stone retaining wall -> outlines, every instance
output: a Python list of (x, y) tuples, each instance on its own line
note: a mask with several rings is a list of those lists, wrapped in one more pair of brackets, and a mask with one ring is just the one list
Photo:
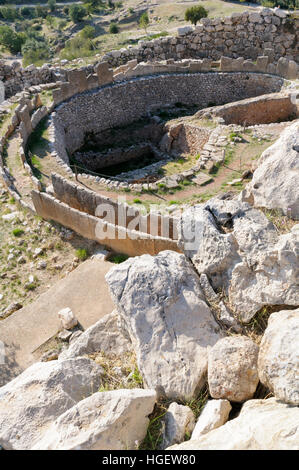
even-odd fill
[[(176, 242), (170, 239), (159, 237), (155, 237), (141, 232), (128, 230), (123, 227), (117, 226), (104, 222), (100, 219), (88, 214), (75, 209), (45, 193), (36, 191), (32, 191), (32, 198), (37, 214), (47, 220), (53, 220), (75, 231), (75, 232), (88, 239), (94, 240), (112, 250), (133, 256), (148, 254), (154, 255), (164, 250), (171, 250), (180, 252)], [(107, 238), (103, 239), (99, 238), (97, 234), (102, 231), (107, 233)]]
[(200, 111), (194, 116), (197, 118), (209, 118), (213, 117), (222, 118), (226, 125), (230, 124), (245, 125), (266, 124), (274, 122), (285, 121), (295, 118), (297, 114), (296, 95), (291, 93), (289, 94), (272, 94), (249, 99), (248, 100), (227, 104), (223, 106), (217, 107), (207, 110)]
[[(171, 74), (138, 78), (79, 94), (70, 99), (56, 108), (56, 112), (52, 114), (52, 120), (55, 133), (54, 140), (54, 150), (59, 154), (64, 146), (70, 155), (83, 144), (86, 132), (92, 132), (97, 133), (106, 129), (118, 126), (125, 126), (147, 115), (149, 111), (153, 112), (166, 105), (178, 102), (188, 105), (196, 105), (200, 108), (205, 108), (212, 104), (218, 105), (281, 90), (283, 82), (281, 78), (260, 74), (238, 73), (213, 73)], [(63, 161), (66, 156), (62, 156)]]
[(279, 9), (262, 8), (255, 12), (233, 13), (230, 17), (209, 19), (205, 18), (194, 28), (188, 26), (178, 29), (178, 37), (169, 36), (156, 39), (152, 41), (140, 41), (137, 47), (131, 47), (107, 53), (102, 59), (109, 62), (111, 66), (115, 67), (134, 59), (139, 62), (143, 61), (173, 59), (178, 60), (186, 58), (207, 58), (215, 60), (219, 60), (222, 55), (233, 58), (241, 57), (256, 60), (259, 55), (268, 55), (272, 61), (278, 61), (279, 58), (284, 57), (299, 62), (299, 53), (298, 49), (299, 37), (299, 19)]
[(137, 47), (130, 46), (126, 49), (111, 51), (102, 57), (101, 62), (78, 69), (68, 69), (48, 64), (38, 67), (31, 65), (23, 69), (18, 61), (8, 64), (4, 60), (0, 60), (0, 80), (3, 80), (5, 87), (5, 96), (9, 97), (22, 90), (34, 85), (44, 83), (63, 82), (70, 81), (70, 77), (73, 72), (73, 85), (78, 81), (83, 83), (80, 71), (84, 74), (85, 89), (91, 89), (99, 85), (98, 80), (99, 76), (104, 79), (101, 84), (111, 81), (111, 73), (102, 62), (106, 61), (111, 67), (119, 67), (115, 74), (117, 80), (121, 79), (128, 70), (136, 67), (137, 63), (147, 61), (175, 60), (190, 59), (218, 60), (222, 57), (251, 59), (243, 64), (249, 71), (258, 70), (253, 62), (260, 56), (268, 56), (268, 72), (281, 74), (274, 63), (280, 60), (285, 78), (295, 79), (293, 71), (289, 77), (285, 60), (296, 61), (291, 64), (291, 69), (296, 69), (299, 61), (299, 19), (279, 9), (261, 9), (254, 12), (233, 13), (230, 17), (213, 19), (205, 18), (194, 28), (188, 27), (178, 28), (178, 35), (163, 37), (149, 41), (140, 41)]
[[(173, 218), (165, 215), (155, 214), (144, 214), (137, 208), (126, 204), (114, 201), (109, 198), (71, 182), (56, 174), (52, 174), (51, 178), (55, 196), (58, 200), (77, 210), (99, 218), (104, 218), (109, 223), (127, 228), (134, 220), (134, 230), (165, 238), (170, 238), (177, 241), (178, 236), (176, 230), (176, 224)], [(104, 206), (107, 208), (107, 212), (102, 212), (99, 214), (97, 208)]]

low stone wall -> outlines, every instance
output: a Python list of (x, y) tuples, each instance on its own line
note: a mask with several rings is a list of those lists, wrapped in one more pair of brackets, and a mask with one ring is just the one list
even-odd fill
[[(134, 230), (161, 237), (177, 240), (178, 236), (176, 230), (176, 223), (174, 219), (165, 215), (155, 214), (144, 214), (137, 208), (124, 203), (120, 203), (113, 200), (100, 194), (85, 188), (69, 181), (57, 174), (52, 174), (51, 178), (55, 196), (58, 200), (80, 211), (99, 218), (104, 218), (109, 223), (127, 228), (134, 220)], [(105, 212), (99, 213), (98, 208), (106, 208)]]
[(100, 173), (102, 169), (114, 165), (121, 163), (128, 162), (137, 158), (141, 158), (144, 154), (149, 153), (153, 154), (153, 160), (160, 160), (161, 156), (156, 150), (149, 142), (145, 142), (138, 145), (133, 145), (128, 148), (120, 148), (112, 149), (107, 152), (95, 152), (91, 151), (87, 152), (76, 152), (74, 156), (75, 156), (77, 162), (82, 166), (96, 172)]
[(295, 93), (285, 94), (272, 94), (228, 104), (207, 110), (200, 111), (194, 116), (197, 118), (217, 117), (222, 119), (226, 125), (231, 124), (245, 125), (266, 124), (278, 121), (286, 121), (290, 119), (294, 119), (297, 115), (296, 95)]
[[(104, 222), (100, 219), (71, 207), (47, 194), (36, 191), (32, 191), (32, 199), (37, 214), (47, 220), (53, 220), (75, 231), (75, 232), (88, 239), (94, 240), (114, 251), (124, 253), (133, 256), (148, 254), (154, 255), (164, 250), (172, 250), (180, 252), (176, 242), (170, 239), (159, 237), (154, 237), (142, 232), (128, 230), (123, 227), (117, 226)], [(103, 233), (107, 231), (107, 238), (103, 239), (98, 237), (99, 232)]]

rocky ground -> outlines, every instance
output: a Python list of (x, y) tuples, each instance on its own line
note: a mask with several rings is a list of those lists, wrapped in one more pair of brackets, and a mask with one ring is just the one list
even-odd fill
[(0, 185), (0, 254), (1, 258), (0, 277), (0, 321), (14, 311), (26, 305), (75, 268), (95, 251), (97, 245), (56, 224), (44, 221), (40, 218), (20, 208), (4, 187)]
[[(226, 193), (186, 209), (179, 222), (179, 242), (182, 253), (164, 251), (155, 256), (145, 255), (131, 258), (113, 267), (105, 276), (116, 309), (83, 332), (72, 333), (77, 321), (70, 309), (59, 313), (65, 337), (65, 347), (58, 359), (35, 363), (0, 389), (0, 445), (6, 449), (163, 449), (178, 450), (212, 449), (299, 450), (299, 359), (298, 354), (299, 310), (298, 261), (299, 257), (298, 192), (298, 153), (299, 125), (297, 120), (288, 126), (278, 141), (263, 153), (252, 180), (239, 195)], [(276, 226), (264, 212), (276, 210)], [(285, 222), (283, 230), (278, 230), (278, 219)]]

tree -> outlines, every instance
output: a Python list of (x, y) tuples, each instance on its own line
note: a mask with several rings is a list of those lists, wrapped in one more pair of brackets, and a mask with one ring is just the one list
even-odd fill
[(188, 8), (185, 13), (185, 19), (186, 21), (190, 21), (192, 24), (196, 25), (199, 20), (208, 16), (208, 13), (206, 9), (202, 6), (194, 6), (189, 8)]
[(56, 0), (48, 0), (48, 2), (47, 2), (49, 6), (51, 12), (53, 13), (55, 11), (56, 7)]
[(41, 37), (38, 38), (31, 38), (27, 39), (25, 43), (22, 47), (23, 60), (24, 66), (32, 63), (38, 63), (46, 61), (50, 58), (50, 50), (45, 40)]
[(145, 28), (145, 32), (147, 32), (147, 28), (149, 24), (149, 17), (147, 12), (146, 12), (142, 14), (139, 20), (139, 26), (143, 28), (144, 30)]
[(22, 44), (24, 43), (24, 35), (20, 33), (16, 33), (13, 29), (8, 26), (0, 26), (0, 44), (2, 45), (9, 50), (12, 54), (16, 54), (21, 51)]
[(37, 4), (35, 8), (35, 14), (37, 18), (41, 17), (42, 18), (46, 18), (46, 17), (48, 13), (47, 7), (43, 6), (42, 6), (39, 4)]
[(81, 5), (74, 4), (70, 6), (69, 10), (69, 14), (70, 18), (74, 23), (78, 23), (82, 21), (83, 19), (87, 14), (87, 12), (85, 8)]

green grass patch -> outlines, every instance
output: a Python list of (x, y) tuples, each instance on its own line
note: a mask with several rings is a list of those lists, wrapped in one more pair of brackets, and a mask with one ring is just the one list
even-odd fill
[(82, 261), (86, 260), (89, 256), (87, 249), (83, 248), (78, 248), (75, 253), (77, 258)]
[(20, 229), (21, 228), (17, 228), (13, 230), (12, 233), (15, 237), (19, 237), (23, 235), (24, 234), (24, 230)]

